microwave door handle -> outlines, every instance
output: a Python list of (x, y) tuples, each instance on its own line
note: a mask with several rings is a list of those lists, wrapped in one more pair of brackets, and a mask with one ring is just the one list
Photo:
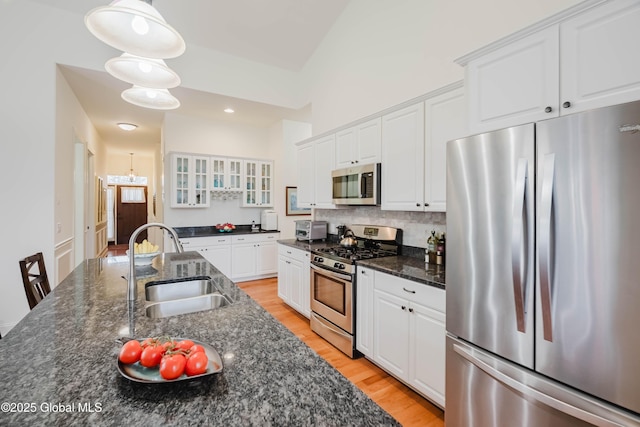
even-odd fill
[(366, 196), (366, 181), (364, 178), (364, 174), (362, 173), (358, 174), (358, 175), (360, 183), (360, 198), (365, 198)]

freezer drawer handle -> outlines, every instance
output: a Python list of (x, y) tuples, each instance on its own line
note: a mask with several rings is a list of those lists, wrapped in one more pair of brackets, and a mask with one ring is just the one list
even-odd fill
[(549, 153), (544, 156), (544, 166), (541, 193), (539, 248), (539, 274), (543, 328), (543, 338), (548, 341), (553, 341), (552, 331), (551, 298), (552, 286), (551, 281), (552, 273), (551, 275), (552, 261), (551, 257), (552, 249), (551, 247), (553, 238), (552, 234), (553, 226), (553, 199), (555, 168), (555, 154)]
[(528, 244), (527, 237), (528, 224), (527, 197), (528, 163), (527, 159), (519, 159), (516, 174), (516, 184), (514, 190), (514, 202), (512, 224), (512, 272), (514, 296), (517, 330), (524, 333), (526, 328), (525, 322), (526, 300), (526, 279), (528, 275), (526, 269), (528, 254)]
[(536, 400), (542, 404), (555, 409), (585, 422), (595, 425), (605, 427), (625, 427), (621, 424), (601, 417), (597, 415), (576, 407), (539, 391), (520, 382), (494, 368), (466, 349), (457, 344), (453, 344), (454, 351), (471, 363), (501, 383), (530, 399)]

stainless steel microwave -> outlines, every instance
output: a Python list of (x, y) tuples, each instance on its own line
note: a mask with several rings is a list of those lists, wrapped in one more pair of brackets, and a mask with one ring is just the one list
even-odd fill
[(362, 165), (345, 168), (332, 171), (332, 195), (333, 203), (337, 205), (380, 205), (381, 187), (381, 163), (374, 163), (372, 164)]

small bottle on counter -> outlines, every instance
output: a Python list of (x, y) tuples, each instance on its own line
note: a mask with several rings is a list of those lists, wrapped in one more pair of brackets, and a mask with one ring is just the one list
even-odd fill
[(438, 240), (436, 248), (436, 264), (439, 265), (444, 265), (445, 261), (445, 235), (444, 232)]
[(431, 235), (429, 238), (427, 242), (427, 258), (426, 262), (430, 263), (431, 264), (435, 264), (436, 262), (436, 247), (438, 239), (436, 235), (435, 229), (431, 231)]

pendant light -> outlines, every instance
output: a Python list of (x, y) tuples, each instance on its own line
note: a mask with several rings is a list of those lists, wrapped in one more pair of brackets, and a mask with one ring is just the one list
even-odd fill
[(146, 2), (141, 0), (114, 0), (111, 4), (93, 9), (85, 15), (85, 24), (91, 33), (105, 43), (115, 48), (137, 56), (158, 59), (176, 58), (184, 53), (186, 46), (184, 40), (176, 30), (170, 26), (155, 8), (151, 5), (151, 1)]
[(129, 180), (130, 182), (134, 182), (136, 178), (136, 175), (133, 169), (132, 162), (134, 153), (129, 153), (131, 157), (130, 158), (130, 171), (128, 175)]
[(121, 96), (125, 101), (138, 106), (153, 109), (166, 110), (175, 109), (180, 106), (179, 100), (172, 95), (170, 93), (167, 89), (148, 88), (134, 85), (134, 86), (122, 92)]
[(181, 81), (179, 76), (174, 71), (167, 67), (165, 62), (161, 59), (146, 58), (133, 55), (125, 52), (121, 56), (108, 60), (105, 65), (105, 69), (114, 77), (131, 84), (150, 88), (172, 88), (178, 86)]

